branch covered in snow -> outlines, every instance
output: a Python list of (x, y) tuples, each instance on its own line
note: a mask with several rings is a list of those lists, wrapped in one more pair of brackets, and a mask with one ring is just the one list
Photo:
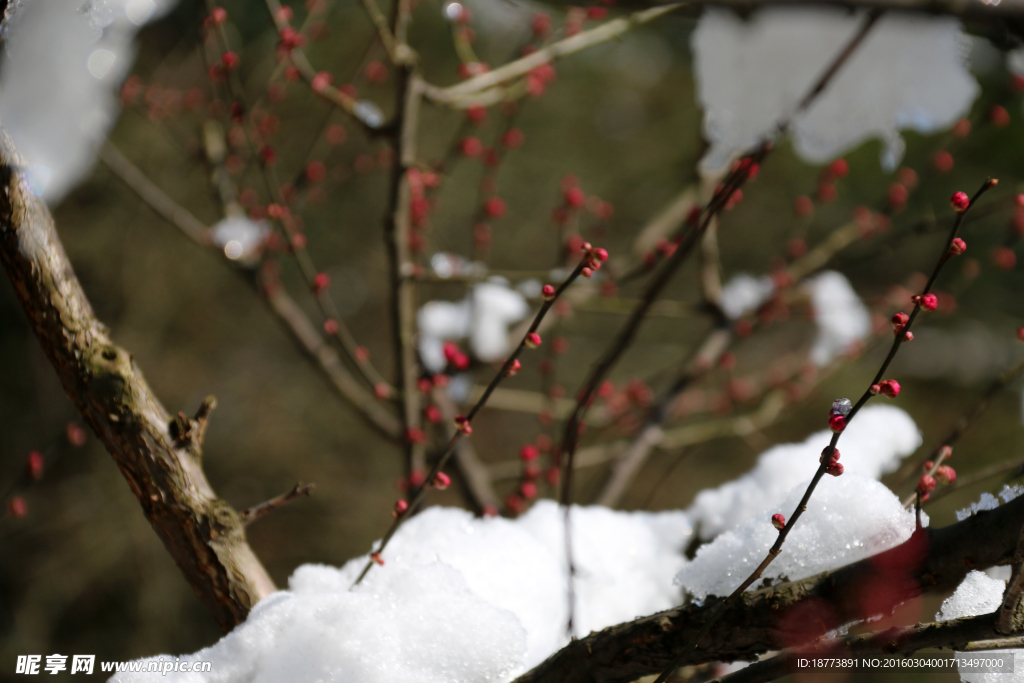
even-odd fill
[(202, 470), (201, 422), (181, 415), (173, 419), (151, 391), (128, 351), (116, 345), (101, 322), (96, 318), (59, 241), (51, 217), (43, 201), (31, 191), (28, 179), (18, 170), (24, 167), (9, 138), (0, 130), (0, 258), (34, 330), (70, 398), (110, 452), (158, 535), (206, 607), (225, 631), (244, 620), (253, 604), (274, 591), (274, 584), (247, 543), (239, 514), (213, 492)]
[[(922, 594), (956, 586), (972, 568), (984, 568), (1009, 562), (1016, 548), (1019, 529), (1024, 520), (1024, 497), (941, 529), (924, 529), (902, 545), (855, 563), (799, 581), (787, 583), (743, 594), (709, 633), (701, 648), (690, 651), (680, 665), (756, 658), (758, 654), (795, 644), (794, 638), (809, 640), (849, 622), (888, 612), (895, 605)], [(624, 683), (665, 669), (680, 649), (690, 643), (722, 599), (711, 598), (701, 604), (690, 604), (605, 629), (573, 642), (514, 683)], [(793, 623), (812, 623), (795, 634)], [(873, 592), (878, 599), (867, 600)]]

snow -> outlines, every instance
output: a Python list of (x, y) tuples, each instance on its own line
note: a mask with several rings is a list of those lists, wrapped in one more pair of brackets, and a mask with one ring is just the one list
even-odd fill
[(722, 310), (729, 319), (735, 320), (755, 311), (766, 301), (771, 297), (774, 291), (774, 285), (771, 278), (767, 276), (757, 278), (746, 273), (738, 273), (728, 280), (722, 287), (720, 303)]
[[(686, 514), (702, 539), (711, 539), (725, 531), (736, 528), (745, 520), (752, 518), (770, 524), (768, 511), (790, 515), (791, 509), (776, 509), (782, 500), (810, 476), (818, 465), (822, 450), (829, 444), (832, 433), (827, 429), (811, 434), (804, 442), (777, 445), (762, 453), (754, 467), (744, 475), (713, 489), (706, 489), (698, 494)], [(838, 446), (846, 473), (840, 479), (852, 474), (875, 479), (896, 469), (901, 458), (915, 451), (923, 441), (911, 417), (901, 409), (891, 405), (877, 404), (864, 407), (844, 431)]]
[[(110, 679), (118, 683), (141, 681), (255, 683), (288, 680), (368, 683), (413, 680), (427, 683), (505, 681), (534, 666), (567, 642), (565, 631), (567, 590), (560, 508), (551, 501), (541, 501), (520, 519), (474, 518), (464, 510), (431, 507), (402, 526), (385, 552), (385, 566), (375, 568), (354, 591), (349, 589), (368, 557), (356, 558), (341, 568), (306, 564), (295, 571), (287, 588), (258, 603), (246, 622), (212, 646), (180, 660), (212, 662), (210, 673), (121, 673)], [(689, 529), (683, 513), (623, 513), (600, 508), (572, 508), (577, 567), (577, 619), (580, 634), (674, 606), (682, 597), (670, 578), (685, 562), (681, 550)], [(176, 660), (167, 654), (147, 660)]]
[(170, 0), (128, 0), (54, 1), (28, 0), (10, 5), (2, 26), (7, 51), (0, 77), (0, 120), (26, 163), (25, 180), (30, 190), (52, 203), (58, 202), (92, 167), (97, 146), (102, 143), (116, 117), (117, 106), (115, 92), (134, 58), (131, 44), (140, 26), (170, 8)]
[(818, 333), (810, 353), (811, 362), (820, 367), (825, 366), (839, 355), (845, 352), (854, 344), (868, 337), (871, 331), (871, 319), (870, 314), (845, 276), (835, 271), (826, 271), (808, 281), (807, 285), (811, 291), (811, 297)]
[[(968, 574), (951, 597), (943, 602), (940, 612), (936, 614), (937, 621), (945, 621), (958, 618), (990, 614), (1000, 606), (1006, 586), (1005, 582), (975, 570)], [(961, 673), (961, 680), (967, 683), (1024, 683), (1024, 649), (998, 651), (998, 655), (1005, 657), (1013, 656), (1014, 660), (1013, 673)], [(972, 657), (978, 656), (985, 657), (985, 651), (968, 653)]]
[[(950, 18), (886, 14), (811, 106), (791, 124), (791, 132), (796, 152), (809, 163), (825, 163), (871, 138), (881, 138), (884, 144), (883, 165), (894, 169), (902, 155), (904, 144), (899, 131), (908, 128), (925, 134), (946, 129), (967, 113), (980, 88), (966, 67), (966, 42), (958, 21)], [(699, 103), (704, 109), (704, 132), (711, 145), (701, 163), (703, 171), (711, 173), (725, 168), (730, 160), (773, 132), (777, 124), (794, 111), (798, 103), (863, 22), (864, 14), (829, 8), (773, 8), (760, 10), (746, 20), (724, 9), (707, 9), (691, 38)]]
[[(789, 535), (781, 554), (763, 573), (764, 578), (772, 581), (797, 580), (865, 558), (907, 540), (915, 528), (914, 512), (904, 509), (898, 497), (881, 483), (865, 476), (847, 473), (837, 478), (826, 475), (820, 482), (808, 504), (807, 510)], [(796, 508), (810, 480), (808, 479), (792, 489), (787, 497), (758, 515), (746, 519), (733, 530), (726, 531), (698, 550), (696, 557), (680, 571), (676, 578), (695, 598), (702, 599), (708, 595), (728, 596), (764, 559), (779, 534), (769, 519), (774, 512), (782, 512), (788, 518)], [(750, 589), (761, 588), (756, 582)]]
[(226, 257), (247, 266), (254, 266), (258, 264), (260, 255), (265, 245), (265, 241), (271, 231), (265, 221), (256, 222), (244, 216), (228, 216), (213, 226), (210, 234), (212, 242), (224, 251)]
[(419, 333), (419, 352), (426, 368), (435, 373), (444, 370), (446, 363), (443, 348), (444, 341), (456, 341), (468, 338), (472, 349), (477, 358), (485, 362), (503, 360), (510, 351), (508, 344), (508, 327), (526, 316), (529, 310), (525, 297), (519, 292), (509, 288), (507, 282), (498, 278), (474, 285), (467, 297), (462, 302), (430, 301), (420, 308), (417, 317)]
[[(981, 511), (986, 511), (996, 509), (1000, 504), (998, 498), (990, 493), (983, 492), (978, 501), (972, 502), (970, 507), (962, 509), (956, 512), (957, 520), (961, 521)], [(1024, 493), (1024, 487), (1016, 484), (1012, 486), (1004, 484), (1003, 490), (999, 493), (999, 498), (1002, 498), (1004, 503), (1008, 503), (1023, 493)]]
[[(160, 680), (182, 683), (261, 683), (282, 680), (382, 683), (395, 680), (461, 683), (510, 681), (567, 644), (568, 589), (562, 509), (553, 501), (539, 501), (519, 519), (476, 518), (462, 509), (431, 507), (404, 523), (383, 554), (385, 565), (373, 569), (361, 585), (351, 589), (368, 556), (354, 559), (341, 568), (307, 564), (296, 569), (287, 588), (259, 602), (247, 620), (213, 646), (179, 658), (163, 654), (145, 661), (209, 661), (210, 673), (119, 673), (110, 680), (119, 683)], [(624, 512), (597, 507), (572, 507), (571, 520), (575, 577), (574, 632), (576, 636), (679, 605), (684, 591), (672, 581), (678, 575), (686, 590), (698, 597), (731, 591), (764, 555), (775, 534), (768, 512), (776, 504), (789, 515), (829, 433), (822, 431), (801, 444), (777, 447), (764, 454), (753, 472), (730, 484), (750, 498), (739, 505), (718, 489), (719, 501), (697, 500), (690, 511)], [(914, 424), (902, 411), (889, 405), (865, 408), (846, 430), (843, 461), (851, 472), (837, 479), (826, 477), (768, 576), (798, 578), (853, 561), (904, 540), (913, 529), (913, 514), (903, 510), (895, 496), (874, 479), (921, 441)], [(742, 509), (717, 524), (730, 527), (688, 563), (682, 552), (694, 535), (691, 516), (708, 524), (711, 504)]]

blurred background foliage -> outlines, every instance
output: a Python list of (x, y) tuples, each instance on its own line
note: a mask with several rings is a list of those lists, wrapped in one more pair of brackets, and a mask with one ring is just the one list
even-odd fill
[[(102, 164), (54, 213), (59, 232), (98, 315), (129, 350), (168, 410), (193, 412), (207, 393), (220, 400), (207, 436), (205, 468), (214, 489), (240, 510), (287, 490), (298, 480), (316, 483), (316, 492), (249, 527), (250, 542), (280, 586), (302, 562), (340, 563), (365, 552), (385, 529), (404, 465), (400, 450), (370, 429), (336, 395), (241, 276), (218, 255), (194, 245), (147, 207)], [(6, 281), (0, 287), (0, 419), (0, 489), (24, 497), (28, 515), (0, 519), (0, 679), (11, 674), (16, 653), (96, 653), (101, 660), (196, 651), (220, 635), (151, 529), (109, 456), (91, 435), (81, 447), (70, 444), (66, 426), (77, 419)], [(984, 37), (974, 37), (969, 55), (983, 92), (970, 115), (974, 130), (966, 137), (908, 135), (904, 167), (916, 170), (919, 182), (888, 231), (851, 246), (831, 262), (886, 317), (895, 309), (884, 301), (931, 268), (951, 217), (947, 199), (954, 190), (972, 191), (989, 175), (1002, 181), (987, 199), (992, 211), (966, 225), (967, 257), (951, 264), (938, 282), (945, 309), (924, 317), (891, 373), (905, 386), (897, 404), (913, 416), (931, 448), (996, 375), (1021, 354), (1014, 332), (1024, 318), (1021, 272), (998, 247), (1017, 248), (1013, 195), (1023, 184), (1024, 112), (999, 50)], [(526, 144), (507, 153), (495, 180), (508, 212), (493, 223), (490, 267), (503, 271), (547, 269), (558, 264), (559, 231), (552, 221), (564, 175), (574, 174), (586, 193), (611, 203), (615, 214), (605, 222), (587, 214), (586, 234), (617, 257), (630, 255), (639, 230), (696, 179), (695, 165), (703, 150), (688, 42), (694, 19), (672, 15), (557, 63), (557, 78), (541, 97), (522, 99), (513, 116)], [(332, 293), (353, 333), (387, 377), (393, 377), (387, 272), (382, 233), (389, 174), (385, 142), (370, 138), (301, 84), (281, 81), (285, 98), (260, 105), (282, 123), (272, 139), (280, 178), (298, 177), (309, 158), (322, 160), (328, 172), (316, 200), (304, 193), (299, 203), (312, 256), (332, 278)], [(143, 87), (138, 102), (127, 107), (110, 139), (159, 186), (209, 225), (221, 217), (200, 146), (200, 125), (214, 108), (201, 46), (203, 7), (186, 1), (141, 34), (135, 70)], [(737, 207), (722, 217), (720, 239), (724, 274), (772, 272), (794, 238), (812, 246), (849, 220), (858, 205), (881, 210), (898, 175), (881, 171), (878, 142), (870, 142), (848, 155), (850, 175), (836, 184), (839, 196), (802, 218), (792, 208), (797, 195), (815, 195), (822, 169), (806, 166), (784, 145), (769, 158)], [(860, 393), (882, 357), (878, 344), (787, 406), (779, 419), (761, 432), (654, 454), (621, 504), (625, 509), (685, 507), (698, 490), (738, 476), (768, 444), (797, 440), (822, 427), (832, 398)], [(426, 105), (420, 130), (421, 160), (449, 162), (428, 235), (429, 248), (470, 255), (483, 164), (450, 153), (466, 130), (465, 115)], [(678, 273), (664, 298), (681, 303), (676, 313), (653, 316), (611, 379), (620, 387), (633, 377), (651, 381), (655, 395), (711, 324), (699, 311), (696, 264)], [(311, 61), (390, 111), (394, 77), (368, 82), (367, 65), (385, 56), (358, 2), (328, 2), (306, 48)], [(952, 463), (961, 475), (1022, 454), (1020, 391), (1005, 390), (956, 448)], [(250, 104), (262, 95), (277, 64), (270, 14), (258, 0), (226, 0), (229, 37), (241, 56), (240, 72)], [(571, 397), (590, 364), (626, 317), (593, 301), (558, 324), (571, 350), (557, 360), (557, 381)], [(495, 65), (509, 60), (528, 40), (534, 6), (500, 0), (470, 3), (480, 59)], [(812, 337), (808, 310), (797, 307), (767, 330), (735, 345), (737, 378), (761, 371)], [(427, 81), (443, 85), (459, 80), (450, 29), (436, 0), (419, 3), (411, 35)], [(472, 438), (484, 462), (515, 461), (519, 447), (541, 430), (536, 415), (487, 409), (478, 421)], [(938, 501), (929, 511), (934, 525), (953, 523), (955, 510), (1002, 483), (994, 479)], [(281, 278), (315, 321), (318, 313), (292, 260), (281, 257)], [(509, 124), (499, 107), (470, 131), (490, 146)], [(461, 299), (465, 285), (425, 283), (418, 299)], [(22, 471), (32, 449), (46, 456), (45, 478), (26, 488)], [(597, 466), (580, 472), (578, 500), (594, 496), (604, 471)], [(234, 179), (268, 201), (256, 164), (248, 164)], [(533, 361), (508, 386), (537, 391), (542, 383)], [(701, 387), (710, 396), (720, 395), (730, 373), (716, 369)], [(934, 171), (931, 157), (945, 148), (956, 160), (952, 172)], [(323, 134), (332, 123), (346, 127), (347, 140), (333, 145)], [(200, 88), (202, 105), (192, 110), (180, 103), (191, 88)], [(989, 111), (996, 104), (1009, 112), (1009, 125), (995, 125)], [(431, 502), (463, 504), (454, 487)], [(741, 401), (724, 407), (744, 413), (757, 405)], [(641, 291), (636, 283), (619, 291), (628, 300)], [(476, 380), (488, 380), (494, 369), (480, 365)], [(937, 598), (922, 607), (922, 618), (931, 618)], [(559, 26), (565, 10), (548, 8)], [(497, 482), (503, 496), (516, 484)], [(296, 3), (297, 23), (308, 10)]]

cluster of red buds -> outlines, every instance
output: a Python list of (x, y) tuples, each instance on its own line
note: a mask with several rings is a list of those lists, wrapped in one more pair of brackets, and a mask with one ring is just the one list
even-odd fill
[(453, 342), (445, 342), (443, 345), (443, 353), (448, 364), (458, 370), (464, 370), (468, 368), (470, 364), (469, 357), (460, 349), (458, 345)]
[(844, 471), (844, 466), (839, 462), (840, 456), (840, 451), (832, 446), (828, 446), (823, 450), (818, 462), (826, 466), (825, 472), (836, 477), (841, 476)]
[[(904, 331), (909, 321), (909, 315), (903, 312), (899, 312), (894, 314), (891, 320), (892, 323), (894, 336), (899, 337)], [(908, 331), (907, 330), (903, 341), (912, 341), (914, 337), (912, 332)]]
[(916, 489), (922, 502), (928, 499), (931, 491), (940, 483), (946, 485), (953, 483), (957, 479), (956, 469), (941, 463), (952, 455), (952, 447), (945, 445), (939, 450), (936, 463), (930, 460), (923, 463), (923, 474), (919, 480)]
[(589, 243), (585, 242), (581, 246), (585, 256), (586, 264), (581, 271), (582, 277), (590, 278), (595, 271), (599, 270), (608, 257), (608, 253), (605, 249), (592, 247)]
[(890, 379), (871, 385), (869, 390), (872, 395), (882, 394), (891, 398), (894, 398), (899, 395), (901, 388), (900, 384), (895, 379)]

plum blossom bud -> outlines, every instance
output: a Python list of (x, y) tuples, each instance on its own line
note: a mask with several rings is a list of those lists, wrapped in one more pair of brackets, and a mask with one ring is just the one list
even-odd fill
[(538, 491), (536, 484), (531, 481), (526, 481), (521, 484), (519, 490), (522, 497), (528, 500), (536, 498)]
[(961, 191), (958, 191), (951, 196), (951, 205), (953, 209), (959, 213), (963, 213), (970, 206), (970, 200), (967, 194)]
[(834, 414), (829, 417), (829, 427), (833, 432), (838, 433), (842, 432), (846, 426), (846, 418), (842, 415)]
[(403, 499), (400, 499), (395, 502), (392, 513), (393, 517), (397, 518), (401, 515), (408, 510), (409, 506), (407, 501)]
[(534, 444), (526, 444), (520, 451), (520, 458), (525, 461), (529, 462), (537, 459), (539, 455), (539, 450)]
[(21, 518), (26, 516), (28, 512), (28, 507), (24, 498), (19, 496), (14, 496), (8, 501), (7, 508), (10, 515), (17, 518)]
[(451, 480), (449, 476), (443, 472), (438, 472), (434, 477), (432, 482), (433, 486), (439, 490), (445, 490), (450, 486)]
[(315, 294), (319, 294), (326, 290), (330, 283), (330, 278), (326, 273), (320, 272), (315, 275), (312, 282), (312, 289)]
[(942, 460), (949, 459), (952, 455), (952, 448), (948, 445), (944, 445), (939, 451), (938, 458)]
[(586, 278), (591, 278), (593, 274), (593, 270), (589, 267), (584, 267), (581, 271), (581, 275)]
[(918, 304), (924, 309), (930, 311), (936, 310), (938, 302), (936, 294), (929, 293), (921, 296)]
[(895, 398), (900, 393), (901, 387), (897, 381), (892, 379), (882, 381), (879, 385), (881, 393), (891, 398)]
[(375, 552), (370, 555), (372, 561), (380, 566), (384, 566), (384, 561), (382, 557), (380, 552)]
[(839, 461), (840, 457), (840, 451), (828, 445), (822, 452), (821, 456), (819, 458), (819, 463), (825, 464), (829, 466), (833, 465)]
[(904, 341), (907, 342), (913, 341), (914, 337), (914, 336), (913, 332), (907, 331), (904, 337)]
[(919, 480), (917, 487), (917, 492), (922, 495), (930, 493), (936, 486), (936, 480), (931, 476), (925, 473)]
[(44, 459), (42, 454), (38, 451), (31, 451), (26, 464), (27, 472), (31, 478), (38, 481), (38, 480), (42, 479), (44, 471)]
[(966, 244), (964, 240), (960, 238), (954, 238), (951, 243), (949, 250), (949, 256), (958, 256), (963, 254), (966, 250)]
[(881, 388), (879, 384), (872, 384), (869, 388), (869, 393), (872, 395), (877, 395), (881, 392)]
[(837, 462), (827, 466), (826, 473), (832, 476), (837, 477), (841, 476), (844, 472), (844, 468), (843, 464)]
[(895, 326), (904, 326), (909, 320), (909, 315), (903, 312), (899, 312), (894, 314), (892, 318), (892, 324)]
[(554, 286), (550, 284), (545, 284), (542, 289), (541, 293), (542, 297), (545, 301), (549, 301), (553, 300), (556, 296), (556, 290)]
[(472, 428), (469, 419), (464, 415), (457, 415), (454, 419), (457, 429), (461, 432), (466, 435), (472, 434)]
[(534, 349), (540, 346), (542, 342), (541, 336), (535, 332), (531, 332), (526, 335), (524, 342), (525, 346), (529, 348)]
[(607, 250), (598, 247), (591, 250), (591, 257), (595, 260), (601, 263), (605, 262), (608, 258), (608, 254)]
[(945, 484), (950, 484), (956, 480), (956, 472), (951, 466), (943, 465), (938, 468), (936, 475), (937, 479)]
[(519, 372), (521, 368), (521, 364), (519, 360), (515, 359), (508, 368), (505, 372), (505, 377), (511, 377), (515, 375)]
[(785, 516), (779, 513), (777, 513), (772, 516), (771, 520), (773, 525), (776, 529), (781, 530), (786, 526), (786, 522)]

